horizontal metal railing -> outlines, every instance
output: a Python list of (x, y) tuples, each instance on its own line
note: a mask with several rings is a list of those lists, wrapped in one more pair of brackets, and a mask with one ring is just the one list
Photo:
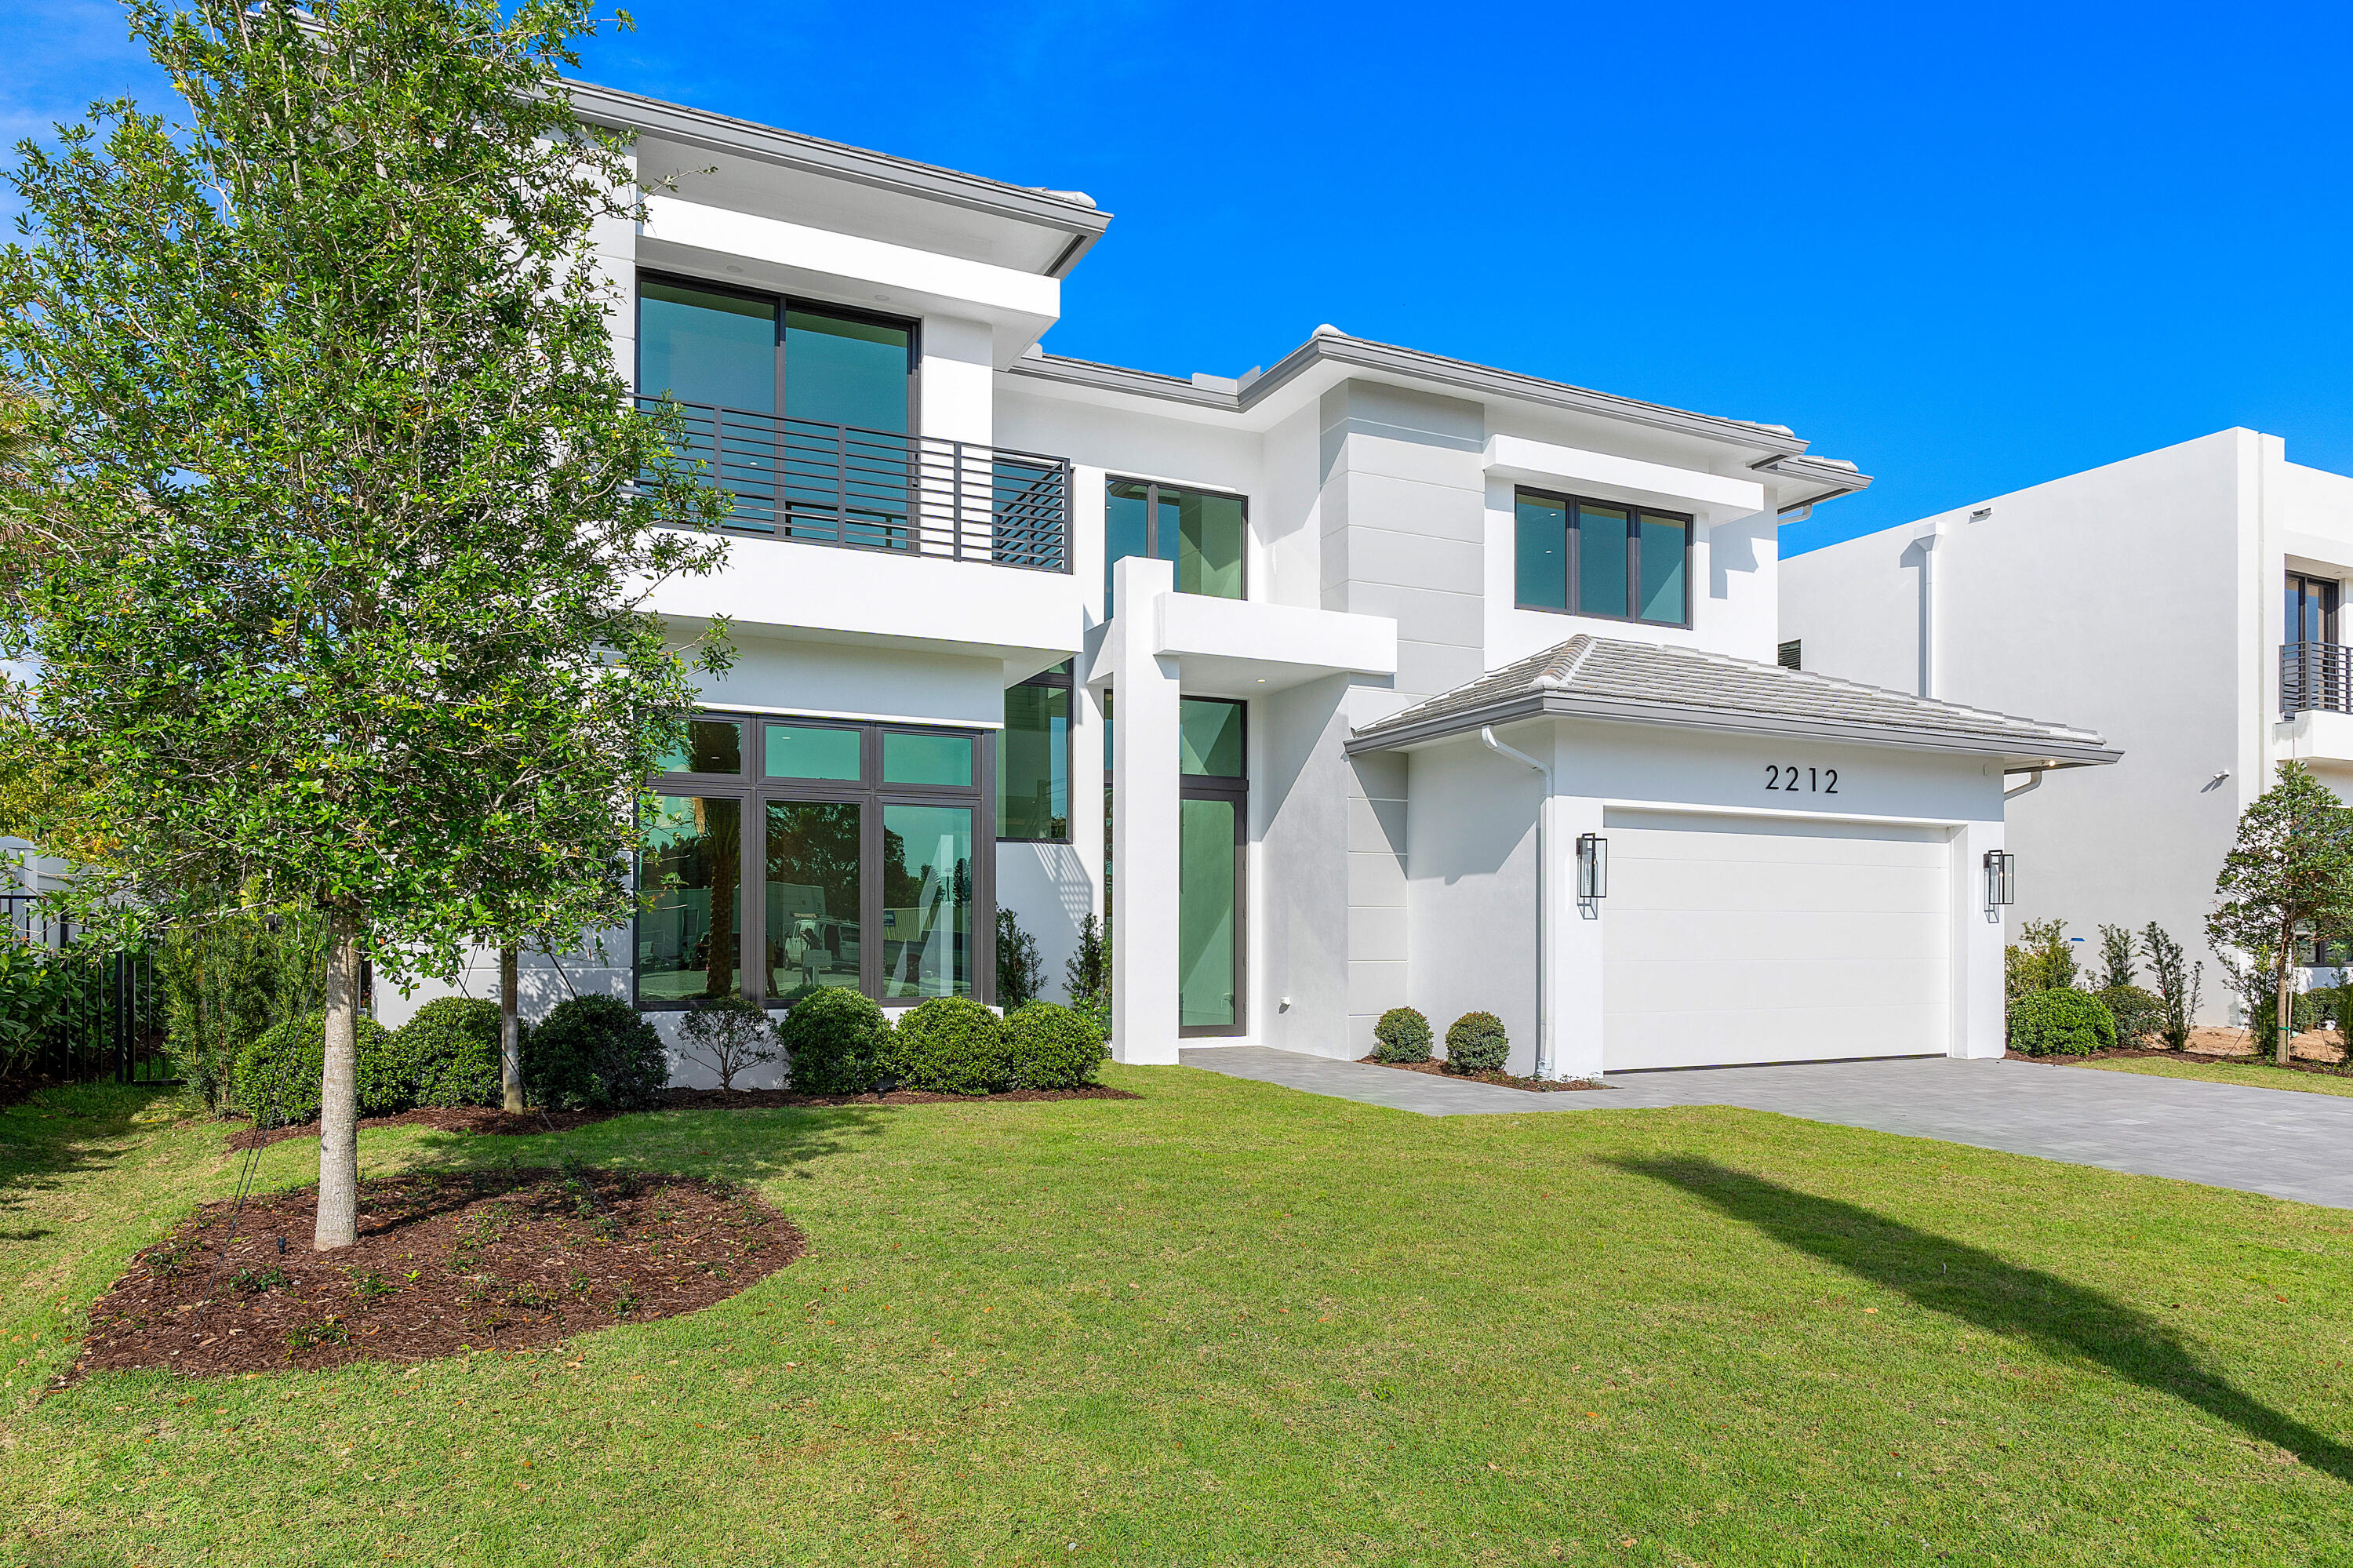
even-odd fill
[(2281, 713), (2286, 715), (2315, 710), (2353, 714), (2353, 647), (2327, 642), (2297, 642), (2282, 646), (2280, 672)]
[(733, 501), (727, 528), (794, 541), (950, 558), (1066, 574), (1071, 569), (1070, 538), (1071, 466), (1065, 459), (966, 443), (642, 396), (637, 405), (647, 413), (676, 410), (684, 427), (683, 454), (705, 465), (711, 478)]

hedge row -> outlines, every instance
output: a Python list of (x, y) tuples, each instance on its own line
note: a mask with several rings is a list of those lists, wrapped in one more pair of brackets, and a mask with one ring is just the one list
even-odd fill
[(1002, 1017), (969, 998), (934, 998), (904, 1012), (894, 1025), (872, 1001), (845, 988), (828, 988), (798, 999), (778, 1026), (796, 1092), (817, 1095), (859, 1094), (892, 1087), (960, 1095), (1076, 1088), (1089, 1083), (1109, 1054), (1101, 1032), (1088, 1017), (1056, 1004), (1034, 1001)]

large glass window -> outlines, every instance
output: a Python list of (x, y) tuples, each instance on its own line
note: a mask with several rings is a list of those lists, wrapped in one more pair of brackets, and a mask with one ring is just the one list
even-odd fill
[(1242, 981), (1246, 960), (1245, 848), (1248, 797), (1245, 704), (1223, 699), (1183, 698), (1179, 702), (1178, 959), (1180, 1034), (1212, 1035), (1240, 1033), (1246, 1028)]
[(785, 318), (785, 413), (789, 417), (903, 435), (910, 432), (910, 377), (913, 333), (903, 323), (797, 306), (787, 308)]
[(1066, 662), (1006, 692), (1005, 726), (997, 741), (997, 836), (1004, 840), (1062, 842), (1070, 842), (1071, 707), (1073, 697), (1071, 663)]
[(731, 797), (665, 796), (659, 799), (646, 830), (642, 885), (651, 896), (638, 927), (638, 991), (640, 1004), (676, 1004), (737, 994), (742, 946), (741, 853), (741, 801)]
[(646, 827), (640, 885), (647, 895), (637, 930), (637, 999), (641, 1008), (683, 1007), (702, 997), (738, 994), (773, 1005), (806, 986), (852, 986), (881, 1001), (959, 994), (988, 1001), (993, 991), (994, 861), (972, 852), (994, 832), (983, 781), (995, 764), (986, 732), (828, 720), (718, 715), (694, 720)]
[(1179, 745), (1180, 772), (1186, 775), (1238, 778), (1245, 773), (1243, 737), (1244, 705), (1224, 699), (1182, 698), (1179, 705)]
[(1519, 607), (1667, 625), (1690, 624), (1689, 567), (1692, 523), (1686, 516), (1522, 490), (1515, 503), (1516, 601)]
[(776, 302), (769, 299), (691, 288), (649, 279), (641, 281), (639, 296), (638, 390), (646, 395), (762, 414), (776, 412), (777, 366)]
[(890, 1000), (972, 994), (973, 810), (944, 805), (890, 804), (883, 806), (882, 893), (883, 996)]
[(1113, 612), (1112, 571), (1118, 560), (1133, 556), (1152, 556), (1173, 562), (1176, 591), (1231, 599), (1245, 598), (1245, 560), (1248, 534), (1246, 500), (1238, 495), (1113, 478), (1106, 488), (1106, 614)]

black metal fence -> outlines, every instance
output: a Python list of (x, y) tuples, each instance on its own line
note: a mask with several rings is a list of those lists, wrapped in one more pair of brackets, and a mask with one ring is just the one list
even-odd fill
[(2353, 647), (2325, 642), (2301, 642), (2284, 645), (2281, 651), (2281, 711), (2284, 716), (2314, 710), (2353, 714)]
[(152, 951), (102, 951), (76, 942), (71, 927), (44, 916), (36, 894), (0, 895), (0, 942), (17, 944), (17, 960), (8, 970), (11, 995), (0, 1002), (28, 1032), (20, 1036), (0, 1035), (0, 1071), (18, 1080), (167, 1084), (174, 1079), (164, 1045), (165, 1007)]
[(676, 411), (684, 426), (684, 455), (700, 461), (733, 503), (727, 528), (807, 543), (928, 556), (1052, 572), (1070, 572), (1071, 465), (1063, 459), (967, 443), (642, 396), (637, 405), (647, 413)]

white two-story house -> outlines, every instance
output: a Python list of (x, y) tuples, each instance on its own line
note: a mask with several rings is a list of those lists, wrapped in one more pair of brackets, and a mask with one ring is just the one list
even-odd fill
[(1700, 1063), (2000, 1051), (1999, 873), (2005, 772), (2112, 760), (2098, 735), (1778, 669), (1777, 521), (1869, 482), (1780, 427), (1696, 414), (1359, 338), (1326, 325), (1261, 369), (1177, 377), (1048, 353), (1062, 284), (1112, 221), (1084, 195), (1009, 185), (601, 89), (581, 89), (585, 116), (633, 132), (640, 175), (677, 179), (604, 249), (625, 306), (616, 331), (639, 397), (681, 404), (695, 452), (734, 498), (727, 571), (670, 588), (658, 607), (681, 625), (725, 613), (740, 652), (661, 789), (647, 868), (664, 891), (599, 965), (566, 960), (560, 983), (627, 994), (659, 1018), (712, 993), (777, 1001), (805, 984), (855, 986), (891, 1009), (944, 993), (993, 1001), (996, 912), (1012, 910), (1058, 978), (1089, 914), (1112, 931), (1115, 1054), (1143, 1064), (1222, 1041), (1355, 1058), (1385, 1009), (1414, 1004), (1440, 1029), (1471, 1009), (1504, 1020), (1517, 1071), (1564, 1076)]
[[(2038, 789), (2031, 773), (2013, 779), (2009, 837), (2021, 871), (2014, 919), (2059, 918), (2095, 955), (2098, 925), (2160, 926), (2206, 966), (2203, 1022), (2238, 1023), (2242, 1009), (2224, 985), (2203, 927), (2240, 812), (2275, 780), (2278, 762), (2300, 758), (2337, 792), (2353, 800), (2353, 657), (2339, 625), (2340, 599), (2353, 576), (2353, 479), (2287, 461), (2282, 439), (2235, 428), (1794, 556), (1782, 567), (1782, 635), (1789, 656), (1808, 670), (1992, 707), (2035, 713), (2052, 705), (2098, 726), (2126, 755), (2120, 767)], [(2343, 961), (2343, 952), (2306, 950), (2306, 965)]]

